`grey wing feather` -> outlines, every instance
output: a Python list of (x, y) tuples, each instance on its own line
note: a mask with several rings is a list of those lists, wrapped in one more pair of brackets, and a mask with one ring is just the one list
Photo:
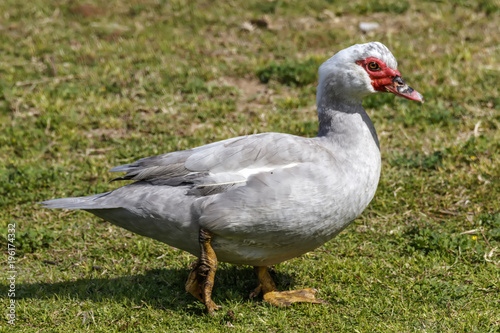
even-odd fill
[[(185, 164), (187, 159), (192, 156), (200, 153), (200, 151), (211, 151), (214, 146), (223, 144), (234, 139), (231, 139), (223, 141), (217, 142), (196, 148), (143, 158), (135, 162), (115, 167), (110, 170), (112, 172), (126, 172), (125, 176), (119, 177), (112, 180), (142, 180), (147, 181), (160, 180), (164, 180), (186, 176), (194, 171), (187, 168)], [(199, 170), (203, 172), (207, 170)]]
[(234, 138), (217, 142), (189, 150), (175, 152), (141, 159), (133, 163), (120, 166), (111, 169), (112, 172), (127, 172), (124, 176), (113, 179), (116, 180), (127, 180), (146, 181), (154, 185), (163, 185), (176, 186), (190, 184), (194, 186), (188, 194), (205, 196), (220, 193), (242, 185), (247, 181), (248, 173), (242, 172), (246, 169), (277, 168), (294, 163), (300, 163), (304, 161), (312, 161), (324, 155), (318, 150), (325, 150), (309, 139), (281, 133), (264, 133), (255, 135)]

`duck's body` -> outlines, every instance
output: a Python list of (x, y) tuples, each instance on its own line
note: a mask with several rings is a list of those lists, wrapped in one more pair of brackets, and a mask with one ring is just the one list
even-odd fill
[[(120, 188), (112, 192), (90, 197), (67, 199), (58, 203), (58, 207), (84, 209), (114, 224), (144, 236), (150, 237), (199, 256), (200, 252), (198, 233), (200, 226), (214, 233), (212, 245), (220, 261), (257, 266), (272, 265), (297, 256), (314, 249), (332, 238), (345, 227), (363, 211), (374, 195), (380, 172), (380, 155), (377, 147), (367, 129), (360, 131), (359, 142), (345, 142), (352, 148), (349, 154), (333, 154), (333, 145), (328, 137), (305, 138), (277, 133), (268, 133), (231, 139), (181, 153), (183, 157), (177, 157), (176, 153), (143, 161), (145, 170), (170, 159), (181, 159), (190, 166), (190, 173), (175, 180), (185, 184), (175, 186), (167, 185), (171, 179), (157, 179), (149, 174), (150, 181), (140, 181)], [(254, 161), (260, 155), (261, 165), (229, 172), (231, 165), (225, 165), (227, 152), (237, 154), (241, 164)], [(233, 186), (221, 185), (219, 189), (199, 184), (211, 184), (216, 183), (229, 183)], [(258, 142), (259, 148), (251, 149)], [(222, 192), (209, 194), (213, 190)]]
[[(422, 97), (406, 86), (396, 86), (394, 77), (387, 83), (378, 77), (373, 77), (366, 64), (360, 62), (375, 57), (389, 70), (395, 71), (397, 64), (391, 53), (380, 42), (353, 46), (340, 52), (321, 66), (317, 100), (320, 125), (318, 137), (304, 138), (286, 134), (267, 133), (234, 138), (185, 151), (176, 152), (144, 159), (111, 170), (128, 172), (123, 178), (137, 181), (108, 193), (85, 197), (50, 200), (43, 203), (45, 207), (86, 210), (112, 223), (136, 233), (153, 238), (191, 253), (201, 258), (206, 257), (206, 245), (212, 248), (218, 260), (238, 264), (266, 266), (278, 263), (312, 250), (331, 239), (362, 213), (374, 196), (379, 179), (381, 166), (379, 144), (373, 125), (361, 104), (361, 98), (377, 90), (378, 85), (390, 86), (394, 93), (410, 99), (418, 100)], [(199, 235), (201, 230), (209, 232), (208, 241)], [(205, 297), (200, 297), (210, 308)], [(405, 87), (410, 90), (398, 91)]]

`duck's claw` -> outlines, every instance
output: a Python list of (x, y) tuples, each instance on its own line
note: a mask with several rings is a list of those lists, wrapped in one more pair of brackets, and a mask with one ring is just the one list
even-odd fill
[(216, 313), (214, 312), (222, 308), (222, 306), (215, 304), (211, 299), (209, 302), (205, 303), (208, 313), (213, 316)]
[(261, 293), (262, 289), (262, 285), (260, 284), (250, 293), (249, 298), (252, 299), (256, 297)]

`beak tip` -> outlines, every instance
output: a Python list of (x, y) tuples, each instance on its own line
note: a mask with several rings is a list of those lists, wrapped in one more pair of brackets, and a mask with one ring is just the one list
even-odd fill
[(419, 100), (423, 105), (424, 101), (424, 96), (421, 94), (415, 91), (418, 97)]

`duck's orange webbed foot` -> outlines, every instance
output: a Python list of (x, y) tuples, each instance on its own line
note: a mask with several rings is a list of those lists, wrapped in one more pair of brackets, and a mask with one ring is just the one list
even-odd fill
[(315, 297), (317, 290), (313, 288), (309, 288), (297, 290), (285, 291), (277, 291), (275, 284), (265, 266), (258, 266), (260, 267), (255, 267), (259, 281), (259, 286), (250, 294), (250, 298), (255, 298), (261, 291), (263, 294), (263, 300), (276, 306), (283, 307), (289, 306), (294, 303), (298, 303), (302, 302), (318, 304), (328, 304), (328, 302), (324, 300)]

